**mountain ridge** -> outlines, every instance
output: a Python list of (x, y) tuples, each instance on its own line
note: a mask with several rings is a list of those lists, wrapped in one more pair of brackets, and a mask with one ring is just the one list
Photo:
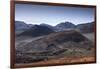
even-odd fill
[[(39, 25), (35, 24), (34, 25), (32, 24), (27, 24), (24, 22), (19, 21), (15, 21), (15, 31), (19, 31), (17, 32), (21, 31), (22, 32), (18, 33), (18, 35), (25, 32), (25, 31), (29, 31), (29, 29), (32, 30), (33, 27), (33, 30), (35, 26), (45, 27), (46, 30), (46, 28), (51, 30), (57, 32), (68, 30), (74, 29), (78, 30), (83, 33), (89, 33), (94, 32), (94, 28), (93, 25), (94, 27), (94, 22), (87, 23), (75, 25), (73, 23), (69, 22), (65, 21), (67, 22), (62, 22), (58, 24), (55, 26), (53, 26), (43, 23)], [(50, 30), (46, 31), (48, 34), (49, 31)], [(43, 31), (42, 29), (40, 32), (40, 34), (42, 30)], [(31, 31), (31, 32), (32, 32), (33, 31)], [(34, 33), (35, 35), (35, 32)], [(39, 32), (38, 33), (39, 35)]]

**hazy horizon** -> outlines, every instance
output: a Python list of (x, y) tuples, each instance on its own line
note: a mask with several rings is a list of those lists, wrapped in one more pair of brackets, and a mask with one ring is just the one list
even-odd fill
[(22, 21), (28, 24), (41, 24), (43, 23), (55, 26), (56, 25), (62, 22), (69, 21), (67, 22), (71, 22), (76, 25), (78, 24), (91, 22), (94, 21), (94, 8), (86, 8), (72, 7), (68, 7), (52, 6), (38, 5), (22, 4), (16, 4), (15, 7), (15, 20), (18, 21)]

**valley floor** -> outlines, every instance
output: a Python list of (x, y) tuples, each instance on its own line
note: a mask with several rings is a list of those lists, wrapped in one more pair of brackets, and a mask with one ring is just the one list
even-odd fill
[(46, 60), (38, 62), (31, 63), (21, 64), (16, 64), (15, 66), (16, 68), (23, 67), (28, 67), (33, 66), (31, 67), (42, 66), (46, 66), (57, 65), (70, 64), (84, 63), (94, 63), (95, 61), (95, 57), (93, 56), (88, 56), (84, 57), (68, 57), (70, 58), (66, 57), (65, 57), (57, 59)]

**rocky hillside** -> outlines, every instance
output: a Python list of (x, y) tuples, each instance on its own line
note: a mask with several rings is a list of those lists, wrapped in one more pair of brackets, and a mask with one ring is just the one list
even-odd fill
[(73, 54), (77, 56), (84, 55), (82, 54), (87, 54), (89, 49), (90, 51), (93, 46), (92, 42), (90, 41), (79, 32), (78, 32), (74, 30), (71, 30), (69, 31), (58, 32), (52, 33), (43, 37), (39, 38), (35, 40), (33, 39), (38, 38), (36, 37), (32, 39), (34, 40), (29, 41), (31, 42), (26, 42), (22, 41), (18, 44), (16, 46), (16, 54), (17, 52), (16, 58), (17, 56), (16, 61), (18, 63), (27, 63), (40, 61), (50, 59), (57, 58), (65, 56), (67, 57), (69, 56), (73, 56)]
[[(61, 48), (66, 48), (64, 47), (68, 48), (66, 47), (70, 48), (68, 47), (74, 47), (72, 46), (77, 47), (79, 47), (77, 46), (85, 48), (89, 47), (85, 45), (85, 46), (80, 43), (82, 42), (86, 42), (87, 43), (90, 41), (80, 33), (76, 31), (62, 31), (64, 32), (59, 32), (50, 34), (46, 36), (43, 38), (38, 39), (29, 43), (24, 46), (23, 46), (22, 50), (20, 47), (21, 50), (28, 51), (33, 51), (31, 50), (35, 51), (33, 50), (40, 51), (44, 51), (48, 49), (49, 51), (50, 49), (49, 48), (53, 49), (54, 48), (58, 48), (56, 49)], [(75, 43), (73, 45), (68, 43), (71, 43), (69, 42)], [(65, 44), (65, 45), (62, 44), (66, 43)]]

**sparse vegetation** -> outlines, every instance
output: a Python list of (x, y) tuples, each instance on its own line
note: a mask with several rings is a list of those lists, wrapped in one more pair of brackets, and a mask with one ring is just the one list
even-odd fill
[[(79, 62), (83, 62), (94, 61), (94, 57), (93, 42), (91, 42), (95, 39), (91, 39), (92, 35), (90, 34), (84, 34), (79, 31), (75, 30), (69, 30), (65, 31), (53, 32), (47, 35), (43, 35), (43, 36), (40, 35), (41, 33), (37, 37), (33, 37), (33, 34), (34, 33), (38, 35), (39, 31), (40, 30), (44, 34), (41, 29), (40, 29), (36, 31), (38, 31), (38, 33), (34, 32), (33, 28), (32, 27), (30, 31), (28, 28), (27, 32), (29, 32), (32, 36), (32, 37), (28, 36), (27, 37), (20, 34), (20, 36), (16, 36), (16, 64), (21, 64), (23, 67), (23, 64), (25, 64), (29, 63), (33, 65), (37, 65), (43, 63), (44, 65), (53, 64), (51, 63), (58, 64), (72, 63)], [(28, 33), (25, 33), (24, 31), (24, 33), (28, 35)], [(42, 27), (43, 29), (45, 28), (43, 27)], [(38, 28), (36, 27), (37, 30)], [(46, 34), (46, 30), (45, 33)]]

